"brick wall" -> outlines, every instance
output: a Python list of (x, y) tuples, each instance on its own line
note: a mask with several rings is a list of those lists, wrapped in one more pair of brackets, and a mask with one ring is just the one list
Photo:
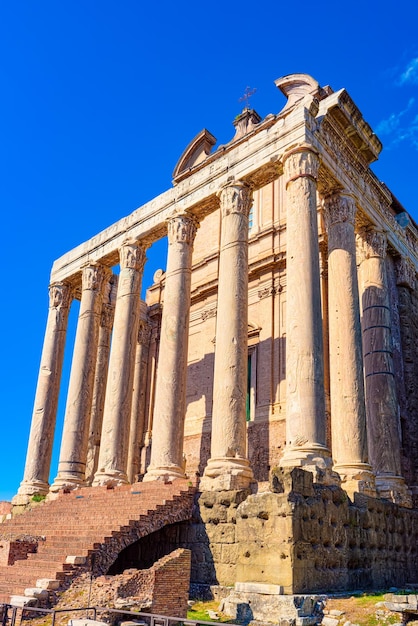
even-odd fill
[(14, 541), (0, 540), (0, 566), (4, 566), (13, 565), (18, 560), (23, 560), (27, 558), (28, 553), (35, 553), (37, 550), (37, 542), (23, 541), (18, 540)]
[[(180, 548), (160, 559), (149, 569), (129, 569), (121, 574), (100, 576), (93, 580), (91, 591), (89, 589), (90, 604), (100, 607), (140, 610), (169, 616), (186, 617), (187, 613), (190, 581), (190, 574), (191, 554), (189, 550)], [(74, 606), (74, 597), (85, 597), (86, 591), (90, 585), (89, 575), (86, 573), (75, 580), (68, 593), (69, 605)]]

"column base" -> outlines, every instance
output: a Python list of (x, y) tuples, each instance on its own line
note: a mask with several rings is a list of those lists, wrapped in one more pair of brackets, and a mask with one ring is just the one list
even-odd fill
[(278, 466), (285, 468), (290, 468), (299, 467), (312, 473), (314, 482), (329, 485), (335, 484), (340, 485), (340, 478), (337, 473), (333, 471), (332, 465), (332, 461), (329, 450), (324, 446), (319, 445), (306, 448), (286, 448)]
[(395, 475), (384, 474), (376, 475), (376, 486), (378, 497), (380, 498), (389, 500), (401, 506), (408, 508), (412, 508), (412, 496), (410, 491), (407, 486), (403, 477)]
[(96, 472), (94, 479), (92, 483), (92, 487), (99, 486), (117, 487), (122, 485), (129, 484), (128, 478), (126, 472), (119, 470), (111, 469)]
[(254, 479), (252, 470), (247, 459), (241, 458), (233, 458), (226, 457), (222, 458), (210, 458), (208, 462), (198, 488), (202, 491), (220, 491), (239, 490), (247, 488)]
[(17, 493), (12, 500), (12, 504), (17, 505), (21, 505), (29, 503), (33, 495), (47, 495), (49, 491), (49, 485), (47, 482), (34, 480), (35, 481), (22, 481), (19, 488)]
[(50, 488), (50, 492), (55, 493), (63, 489), (70, 490), (86, 486), (85, 481), (78, 476), (74, 476), (73, 474), (66, 475), (62, 474), (57, 476), (54, 481)]
[(340, 476), (342, 489), (353, 499), (354, 493), (361, 493), (367, 496), (373, 497), (377, 497), (375, 477), (369, 464), (365, 463), (353, 463), (351, 464), (338, 464), (333, 466), (333, 470)]
[(171, 482), (177, 479), (185, 479), (186, 477), (184, 470), (185, 469), (181, 467), (176, 465), (171, 465), (167, 466), (163, 466), (153, 467), (149, 466), (146, 473), (143, 478), (143, 482), (148, 482), (157, 480), (165, 482)]

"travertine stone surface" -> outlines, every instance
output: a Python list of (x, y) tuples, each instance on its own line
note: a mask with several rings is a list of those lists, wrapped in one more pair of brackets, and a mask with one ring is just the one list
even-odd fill
[(128, 241), (120, 248), (120, 270), (109, 365), (98, 467), (93, 483), (95, 485), (105, 484), (110, 485), (127, 483), (127, 454), (132, 397), (134, 363), (137, 341), (139, 318), (139, 300), (145, 257), (145, 248), (139, 241)]
[(218, 297), (216, 331), (212, 424), (211, 456), (205, 469), (202, 485), (203, 490), (239, 489), (247, 487), (253, 476), (247, 457), (246, 432), (247, 365), (248, 305), (248, 217), (252, 201), (251, 190), (244, 184), (237, 182), (222, 189), (220, 195), (222, 220), (219, 262)]
[(153, 480), (157, 479), (170, 480), (184, 476), (183, 447), (184, 425), (186, 406), (186, 385), (191, 276), (193, 244), (198, 224), (194, 216), (190, 214), (179, 214), (170, 218), (167, 223), (169, 242), (159, 356), (152, 436), (151, 461), (143, 480)]
[(35, 494), (45, 495), (49, 489), (49, 476), (59, 391), (69, 310), (72, 298), (72, 291), (70, 285), (64, 282), (51, 284), (49, 288), (49, 309), (33, 412), (24, 476), (17, 495), (14, 499), (14, 504), (21, 504), (27, 496)]
[(341, 476), (344, 488), (351, 496), (355, 490), (373, 495), (375, 491), (374, 478), (368, 460), (362, 350), (359, 299), (356, 262), (356, 245), (354, 227), (356, 208), (354, 198), (345, 193), (336, 193), (324, 200), (328, 235), (329, 336), (330, 348), (331, 416), (333, 469)]
[(129, 438), (127, 470), (128, 479), (131, 484), (136, 481), (141, 470), (140, 466), (141, 450), (144, 444), (145, 411), (146, 399), (146, 391), (149, 349), (151, 332), (151, 327), (147, 317), (147, 307), (145, 302), (141, 301), (140, 306), (140, 316), (138, 332), (138, 340), (136, 350), (134, 369), (133, 391)]
[(98, 462), (103, 415), (108, 369), (110, 348), (118, 281), (118, 275), (112, 275), (105, 284), (101, 317), (99, 332), (97, 356), (93, 388), (93, 396), (90, 420), (86, 471), (85, 480), (87, 485), (91, 485), (96, 471)]
[(99, 264), (90, 264), (82, 269), (82, 292), (68, 391), (61, 448), (58, 467), (58, 473), (50, 491), (57, 491), (64, 487), (75, 487), (84, 484), (86, 468), (89, 420), (93, 395), (93, 385), (96, 362), (100, 320), (101, 315), (104, 278), (111, 271)]
[(281, 463), (282, 467), (303, 465), (313, 469), (326, 470), (330, 463), (330, 454), (326, 446), (325, 401), (324, 388), (322, 324), (317, 216), (317, 195), (316, 182), (319, 164), (318, 155), (307, 145), (288, 152), (284, 158), (284, 174), (286, 182), (287, 229), (287, 273), (286, 372), (287, 384), (286, 447)]
[(385, 261), (387, 242), (385, 234), (377, 230), (364, 228), (359, 234), (358, 241), (360, 267), (359, 271), (362, 306), (362, 325), (365, 383), (367, 421), (370, 463), (376, 475), (376, 485), (379, 495), (410, 507), (411, 498), (401, 474), (400, 439), (399, 408), (397, 397), (393, 367), (391, 327), (391, 319)]

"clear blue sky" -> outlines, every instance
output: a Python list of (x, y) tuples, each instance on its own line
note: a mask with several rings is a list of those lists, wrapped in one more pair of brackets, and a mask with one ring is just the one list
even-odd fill
[[(0, 500), (12, 498), (21, 481), (47, 311), (49, 273), (53, 260), (171, 186), (171, 173), (186, 144), (205, 126), (223, 144), (233, 137), (232, 121), (242, 107), (238, 100), (247, 86), (258, 89), (251, 103), (261, 116), (280, 111), (285, 101), (272, 82), (280, 76), (298, 72), (310, 74), (323, 85), (329, 84), (336, 90), (345, 87), (385, 146), (379, 162), (372, 168), (418, 221), (417, 175), (418, 161), (418, 4), (413, 0), (337, 3), (216, 0), (206, 2), (119, 0), (4, 0), (0, 5), (0, 76), (2, 91), (0, 102), (0, 194), (2, 210), (3, 254), (1, 319), (2, 339), (0, 382), (1, 392)], [(146, 281), (149, 285), (154, 269), (165, 266), (164, 254), (150, 261)]]

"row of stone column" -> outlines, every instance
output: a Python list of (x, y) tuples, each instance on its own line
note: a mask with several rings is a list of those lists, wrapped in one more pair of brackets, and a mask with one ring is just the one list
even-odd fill
[[(383, 233), (366, 229), (359, 236), (362, 252), (358, 274), (356, 261), (355, 200), (350, 195), (340, 191), (324, 199), (328, 238), (328, 294), (332, 455), (334, 472), (338, 474), (348, 492), (360, 491), (370, 495), (377, 493), (405, 505), (410, 505), (410, 495), (401, 474), (400, 451), (399, 414), (393, 365), (389, 295), (385, 265), (386, 239)], [(321, 480), (333, 480), (330, 468), (330, 453), (326, 446), (325, 397), (324, 385), (318, 235), (316, 212), (317, 200), (316, 185), (319, 163), (318, 157), (312, 149), (302, 147), (287, 154), (284, 165), (287, 196), (287, 345), (286, 374), (287, 382), (286, 447), (282, 461), (283, 466), (303, 466), (315, 472)], [(358, 276), (362, 287), (362, 302), (360, 307)]]
[[(325, 199), (328, 232), (329, 318), (333, 470), (339, 473), (349, 491), (378, 492), (403, 502), (407, 500), (406, 486), (401, 476), (396, 393), (391, 354), (390, 315), (385, 271), (383, 235), (372, 231), (364, 235), (364, 253), (361, 265), (363, 342), (356, 266), (355, 203), (351, 196), (340, 192)], [(112, 342), (109, 356), (112, 301), (115, 291), (115, 277), (101, 264), (91, 264), (82, 269), (82, 292), (57, 478), (50, 489), (54, 490), (83, 485), (86, 478), (95, 485), (124, 483), (134, 479), (138, 448), (137, 413), (143, 381), (142, 352), (136, 347), (140, 320), (140, 288), (145, 259), (145, 247), (140, 241), (126, 242), (120, 250), (120, 269), (114, 313)], [(286, 447), (282, 462), (284, 466), (301, 465), (316, 472), (321, 480), (333, 480), (331, 454), (326, 444), (322, 322), (317, 217), (317, 182), (319, 158), (309, 145), (288, 152), (284, 161), (287, 204), (287, 394)], [(248, 485), (253, 478), (246, 451), (248, 263), (248, 218), (252, 193), (246, 184), (236, 181), (219, 192), (222, 221), (219, 269), (211, 455), (201, 483), (203, 489), (237, 489)], [(193, 214), (176, 214), (168, 222), (168, 252), (153, 425), (151, 461), (144, 480), (183, 478), (183, 443), (193, 241), (198, 224)], [(51, 300), (24, 478), (19, 494), (46, 493), (71, 288), (67, 284), (51, 285)], [(109, 324), (100, 323), (104, 303), (110, 308)], [(367, 430), (372, 444), (369, 464)]]

